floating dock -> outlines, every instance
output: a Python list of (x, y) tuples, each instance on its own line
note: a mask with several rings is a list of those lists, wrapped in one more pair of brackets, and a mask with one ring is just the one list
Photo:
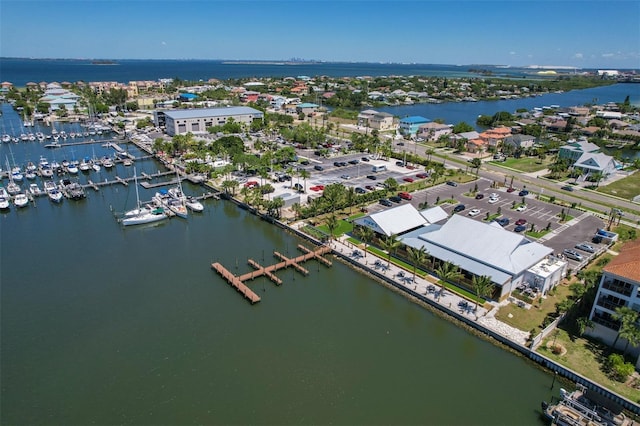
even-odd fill
[(248, 259), (248, 264), (252, 266), (255, 270), (239, 276), (234, 275), (218, 262), (212, 264), (211, 267), (230, 283), (239, 292), (253, 304), (260, 301), (260, 297), (244, 284), (245, 281), (252, 280), (264, 275), (277, 285), (282, 285), (282, 280), (275, 275), (274, 272), (292, 266), (300, 273), (307, 276), (310, 272), (299, 264), (312, 259), (316, 259), (326, 266), (331, 266), (332, 262), (322, 256), (332, 251), (331, 247), (327, 246), (322, 246), (314, 250), (309, 249), (299, 244), (297, 248), (305, 253), (295, 258), (289, 258), (276, 251), (273, 254), (282, 261), (265, 267), (252, 259)]

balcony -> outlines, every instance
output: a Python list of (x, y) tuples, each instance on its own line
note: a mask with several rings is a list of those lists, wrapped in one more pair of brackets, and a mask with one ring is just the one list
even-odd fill
[(623, 295), (627, 297), (631, 296), (633, 288), (633, 285), (621, 283), (615, 280), (605, 280), (602, 286), (603, 288), (616, 293)]

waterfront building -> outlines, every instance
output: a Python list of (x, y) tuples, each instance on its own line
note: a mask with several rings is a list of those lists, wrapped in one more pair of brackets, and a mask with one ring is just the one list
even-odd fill
[(154, 119), (156, 126), (160, 126), (163, 121), (166, 133), (171, 136), (189, 133), (204, 133), (208, 127), (224, 125), (230, 119), (249, 126), (256, 119), (263, 119), (263, 112), (249, 107), (230, 107), (226, 108), (188, 109), (165, 111), (156, 111)]
[(364, 110), (359, 113), (358, 118), (358, 125), (368, 127), (380, 131), (392, 130), (396, 128), (394, 117), (392, 114), (384, 112), (380, 112), (373, 110)]
[[(628, 343), (623, 337), (616, 340), (621, 323), (613, 318), (617, 307), (629, 307), (636, 311), (640, 312), (640, 239), (626, 243), (617, 255), (603, 268), (603, 272), (589, 318), (594, 324), (593, 328), (587, 329), (586, 334), (596, 338), (609, 345), (616, 343), (616, 349), (624, 350)], [(635, 356), (640, 355), (640, 346), (629, 347), (628, 351)], [(636, 368), (640, 368), (640, 356), (636, 363)]]
[(425, 117), (417, 116), (410, 116), (400, 119), (399, 124), (399, 129), (401, 134), (406, 135), (415, 136), (418, 131), (420, 126), (431, 121)]
[(441, 123), (432, 122), (420, 125), (418, 129), (417, 137), (423, 139), (427, 141), (436, 141), (442, 136), (450, 135), (452, 133), (452, 129), (449, 125)]
[(318, 110), (319, 105), (312, 103), (303, 103), (296, 105), (296, 113), (299, 114), (303, 114), (308, 115), (316, 113)]
[(454, 284), (473, 292), (472, 281), (474, 276), (490, 276), (494, 290), (491, 297), (497, 300), (504, 300), (515, 290), (528, 288), (544, 294), (560, 282), (566, 274), (567, 262), (553, 255), (553, 249), (532, 241), (522, 235), (506, 230), (495, 222), (489, 224), (459, 215), (448, 216), (442, 208), (436, 207), (419, 212), (410, 204), (400, 206), (354, 220), (354, 225), (368, 227), (374, 231), (377, 241), (393, 235), (397, 237), (404, 247), (398, 250), (399, 255), (406, 254), (406, 247), (425, 249), (430, 258), (429, 265), (433, 271), (443, 262), (449, 262), (458, 266), (463, 277)]
[(564, 145), (560, 147), (558, 155), (559, 159), (568, 159), (572, 166), (584, 153), (596, 153), (600, 151), (599, 145), (589, 142), (586, 138), (582, 138), (578, 140), (570, 140)]
[(513, 134), (515, 135), (510, 135), (505, 138), (502, 145), (509, 145), (517, 149), (517, 148), (526, 149), (530, 148), (534, 145), (536, 140), (534, 136), (530, 135), (520, 134)]

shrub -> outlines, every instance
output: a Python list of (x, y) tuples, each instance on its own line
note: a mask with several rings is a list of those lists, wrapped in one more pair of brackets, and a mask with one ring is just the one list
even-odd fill
[(607, 365), (610, 373), (612, 377), (616, 380), (620, 382), (626, 382), (627, 378), (634, 372), (635, 368), (633, 364), (624, 361), (624, 357), (619, 354), (610, 354), (607, 359)]

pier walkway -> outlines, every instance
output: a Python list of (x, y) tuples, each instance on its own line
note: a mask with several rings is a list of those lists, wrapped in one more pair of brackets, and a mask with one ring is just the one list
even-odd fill
[(294, 258), (289, 258), (274, 250), (274, 256), (278, 257), (282, 261), (265, 267), (252, 259), (248, 259), (248, 264), (252, 266), (255, 270), (239, 276), (234, 275), (218, 262), (211, 264), (212, 268), (224, 278), (246, 298), (251, 301), (252, 304), (260, 301), (260, 297), (244, 284), (245, 281), (252, 280), (261, 276), (265, 276), (277, 285), (282, 285), (282, 280), (273, 273), (291, 266), (304, 275), (308, 275), (310, 272), (299, 264), (315, 258), (326, 266), (331, 266), (332, 262), (322, 256), (332, 251), (331, 247), (327, 246), (322, 246), (314, 250), (309, 249), (299, 244), (297, 248), (305, 253)]

